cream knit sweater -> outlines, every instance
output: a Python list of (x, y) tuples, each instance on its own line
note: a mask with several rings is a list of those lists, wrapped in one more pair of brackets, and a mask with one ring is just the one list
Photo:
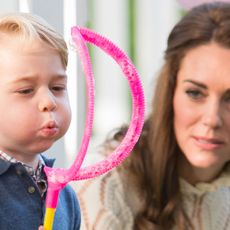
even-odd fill
[[(135, 213), (141, 208), (141, 194), (138, 194), (133, 183), (131, 186), (128, 175), (123, 174), (117, 169), (113, 169), (113, 170), (97, 178), (87, 180), (74, 183), (75, 188), (77, 193), (81, 208), (82, 221), (81, 230), (132, 230)], [(228, 167), (217, 180), (210, 184), (206, 183), (200, 183), (195, 186), (190, 185), (184, 180), (180, 179), (181, 190), (184, 195), (185, 210), (195, 226), (195, 229), (200, 230), (230, 230), (230, 167)], [(98, 154), (94, 154), (88, 157), (87, 163), (90, 164), (94, 162), (95, 158), (99, 160), (103, 158)]]

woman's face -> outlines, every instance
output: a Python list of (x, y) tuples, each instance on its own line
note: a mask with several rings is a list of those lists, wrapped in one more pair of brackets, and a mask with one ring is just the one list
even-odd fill
[(230, 159), (230, 49), (224, 48), (213, 42), (206, 45), (199, 46), (191, 50), (187, 53), (182, 61), (180, 69), (177, 76), (177, 83), (173, 100), (174, 116), (174, 128), (177, 141), (182, 152), (180, 172), (183, 176), (192, 182), (201, 181), (209, 181), (215, 178), (224, 166)]

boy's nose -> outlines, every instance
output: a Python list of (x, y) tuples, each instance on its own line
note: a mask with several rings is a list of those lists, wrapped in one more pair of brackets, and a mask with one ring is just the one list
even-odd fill
[(57, 106), (56, 102), (52, 94), (53, 93), (46, 93), (46, 95), (43, 95), (43, 96), (39, 102), (39, 105), (38, 106), (40, 111), (43, 112), (56, 110)]

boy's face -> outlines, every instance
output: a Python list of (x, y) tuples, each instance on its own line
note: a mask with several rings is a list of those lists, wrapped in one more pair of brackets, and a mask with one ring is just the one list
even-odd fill
[(17, 38), (8, 37), (1, 41), (0, 48), (0, 109), (1, 113), (0, 120), (0, 150), (4, 151), (19, 160), (25, 161), (33, 158), (35, 154), (46, 150), (58, 139), (64, 135), (68, 128), (70, 123), (71, 115), (67, 90), (67, 77), (60, 57), (58, 53), (50, 48), (46, 43), (39, 41), (34, 41), (28, 44), (19, 41)]

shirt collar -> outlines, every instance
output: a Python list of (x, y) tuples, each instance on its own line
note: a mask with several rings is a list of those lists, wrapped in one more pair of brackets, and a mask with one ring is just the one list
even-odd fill
[(10, 156), (4, 152), (0, 150), (0, 158), (11, 163), (17, 163), (18, 162), (15, 158)]
[(4, 152), (0, 150), (0, 159), (4, 160), (5, 162), (14, 163), (20, 163), (24, 166), (26, 170), (32, 177), (36, 177), (40, 175), (41, 174), (43, 165), (45, 165), (45, 163), (42, 157), (39, 154), (39, 159), (38, 164), (35, 171), (33, 168), (33, 167), (30, 166), (20, 161), (19, 161), (13, 157)]
[[(47, 183), (46, 178), (43, 172), (43, 166), (46, 164), (40, 154), (38, 164), (35, 170), (34, 169), (34, 168), (24, 163), (19, 161), (13, 157), (9, 156), (9, 155), (2, 151), (0, 151), (0, 159), (3, 161), (0, 161), (0, 174), (7, 170), (9, 168), (10, 164), (16, 164), (18, 163), (22, 165), (30, 176), (33, 179), (37, 186), (39, 190), (42, 197), (43, 197), (47, 190)], [(5, 162), (5, 166), (4, 164)]]

